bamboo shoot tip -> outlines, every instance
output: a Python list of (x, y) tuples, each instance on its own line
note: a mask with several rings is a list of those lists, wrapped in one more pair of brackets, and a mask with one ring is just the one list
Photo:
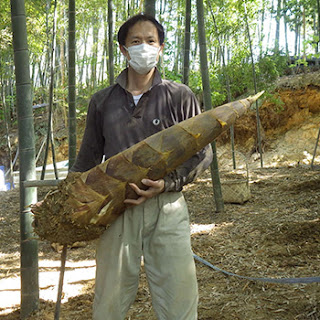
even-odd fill
[(258, 93), (253, 96), (249, 96), (247, 99), (251, 102), (249, 103), (252, 103), (257, 100), (263, 95), (265, 91), (264, 90)]

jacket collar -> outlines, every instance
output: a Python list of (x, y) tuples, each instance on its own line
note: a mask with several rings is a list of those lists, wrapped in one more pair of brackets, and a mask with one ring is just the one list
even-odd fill
[[(127, 80), (128, 68), (127, 68), (123, 70), (116, 79), (116, 83), (120, 85), (123, 89), (126, 89)], [(155, 67), (155, 72), (151, 88), (163, 82), (162, 81), (161, 75), (158, 69), (156, 68)]]

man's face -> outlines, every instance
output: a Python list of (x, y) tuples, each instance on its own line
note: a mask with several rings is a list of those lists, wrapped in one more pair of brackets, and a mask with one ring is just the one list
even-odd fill
[[(157, 29), (153, 23), (149, 21), (139, 21), (131, 27), (128, 31), (128, 33), (125, 41), (125, 45), (128, 49), (128, 47), (145, 43), (149, 45), (162, 48), (159, 50), (159, 54), (162, 51), (163, 45), (160, 46), (159, 36), (158, 33)], [(130, 57), (127, 51), (122, 48), (121, 49), (122, 53), (130, 60)]]

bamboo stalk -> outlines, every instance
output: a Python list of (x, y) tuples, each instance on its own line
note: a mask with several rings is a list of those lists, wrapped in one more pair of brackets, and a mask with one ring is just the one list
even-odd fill
[(15, 68), (16, 82), (16, 93), (18, 117), (19, 145), (20, 155), (19, 154), (20, 172), (20, 265), (21, 287), (21, 305), (20, 318), (25, 319), (34, 311), (38, 309), (39, 303), (38, 261), (38, 244), (34, 237), (32, 226), (33, 216), (30, 210), (30, 205), (35, 202), (37, 198), (36, 189), (32, 188), (27, 189), (23, 187), (22, 181), (34, 179), (36, 174), (35, 167), (35, 143), (32, 108), (32, 93), (30, 77), (28, 44), (27, 39), (25, 4), (24, 0), (11, 0), (11, 14)]
[[(205, 29), (204, 12), (204, 5), (203, 0), (196, 0), (197, 8), (197, 13), (198, 35), (199, 40), (200, 60), (201, 74), (203, 91), (204, 99), (204, 103), (206, 110), (212, 110), (211, 89), (207, 56), (206, 33)], [(224, 204), (221, 186), (217, 155), (217, 151), (215, 141), (212, 141), (211, 144), (213, 155), (213, 159), (210, 166), (213, 191), (214, 196), (214, 200), (216, 207), (216, 212), (224, 212)]]

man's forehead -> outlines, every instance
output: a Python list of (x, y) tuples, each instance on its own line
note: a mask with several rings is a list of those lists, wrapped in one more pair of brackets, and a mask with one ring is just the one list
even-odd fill
[(158, 39), (158, 33), (157, 29), (153, 23), (149, 21), (140, 21), (136, 23), (128, 30), (127, 38), (142, 37), (152, 37), (156, 36)]

